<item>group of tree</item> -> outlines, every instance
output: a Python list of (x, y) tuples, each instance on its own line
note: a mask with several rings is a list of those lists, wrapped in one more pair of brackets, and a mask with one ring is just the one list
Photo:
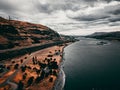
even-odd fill
[(24, 73), (22, 78), (24, 79), (22, 80), (25, 80), (27, 76), (27, 73)]
[(0, 65), (0, 73), (4, 72), (4, 69), (7, 67), (4, 65)]
[(19, 65), (20, 64), (15, 64), (14, 69), (18, 69)]
[(27, 87), (31, 86), (34, 80), (34, 77), (33, 76), (29, 78), (27, 82)]
[(21, 66), (22, 73), (23, 71), (24, 73), (27, 67), (26, 64), (25, 66)]
[(34, 65), (37, 64), (38, 60), (37, 62), (37, 57), (33, 57), (32, 60), (32, 61)]
[(50, 69), (58, 69), (58, 66), (56, 61), (53, 61), (49, 63), (48, 66)]
[(23, 90), (24, 84), (23, 85), (22, 81), (19, 81), (18, 85), (17, 90)]
[(45, 75), (44, 69), (41, 73), (42, 74), (35, 79), (35, 83), (39, 83), (40, 81), (44, 79)]

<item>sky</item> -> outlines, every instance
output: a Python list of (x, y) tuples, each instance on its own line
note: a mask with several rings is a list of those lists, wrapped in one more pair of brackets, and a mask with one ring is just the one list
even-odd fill
[(21, 20), (30, 22), (35, 23), (39, 23), (47, 26), (60, 33), (60, 34), (73, 35), (87, 35), (96, 32), (103, 32), (120, 31), (120, 0), (0, 0), (0, 16), (7, 18), (9, 16), (13, 19)]

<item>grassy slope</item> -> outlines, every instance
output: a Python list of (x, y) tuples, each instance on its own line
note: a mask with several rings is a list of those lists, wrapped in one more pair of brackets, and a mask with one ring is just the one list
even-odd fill
[(1, 17), (0, 18), (0, 48), (1, 50), (6, 49), (21, 47), (28, 46), (35, 44), (40, 44), (41, 42), (41, 44), (49, 42), (53, 41), (52, 42), (59, 40), (60, 40), (60, 38), (59, 34), (47, 27), (40, 24), (34, 24), (26, 22), (19, 21), (13, 20), (8, 20)]

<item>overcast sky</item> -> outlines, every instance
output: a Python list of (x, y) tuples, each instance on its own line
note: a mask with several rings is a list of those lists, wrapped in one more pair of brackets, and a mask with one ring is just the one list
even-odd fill
[(82, 35), (90, 34), (94, 32), (103, 32), (116, 31), (120, 31), (120, 0), (0, 0), (0, 16), (3, 16), (7, 18), (9, 14), (12, 17), (10, 18), (27, 21), (35, 23), (38, 23), (46, 25), (62, 34)]

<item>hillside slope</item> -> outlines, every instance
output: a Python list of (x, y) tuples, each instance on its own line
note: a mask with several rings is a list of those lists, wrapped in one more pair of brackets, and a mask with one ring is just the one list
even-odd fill
[(3, 50), (8, 49), (21, 47), (34, 45), (35, 44), (45, 44), (51, 42), (57, 41), (61, 39), (58, 33), (54, 31), (47, 27), (40, 24), (33, 24), (28, 22), (24, 22), (15, 20), (8, 20), (1, 17), (0, 18), (0, 50)]
[(98, 32), (94, 33), (91, 35), (86, 36), (86, 37), (91, 38), (101, 39), (110, 40), (115, 40), (120, 41), (120, 31), (115, 31), (117, 32)]

